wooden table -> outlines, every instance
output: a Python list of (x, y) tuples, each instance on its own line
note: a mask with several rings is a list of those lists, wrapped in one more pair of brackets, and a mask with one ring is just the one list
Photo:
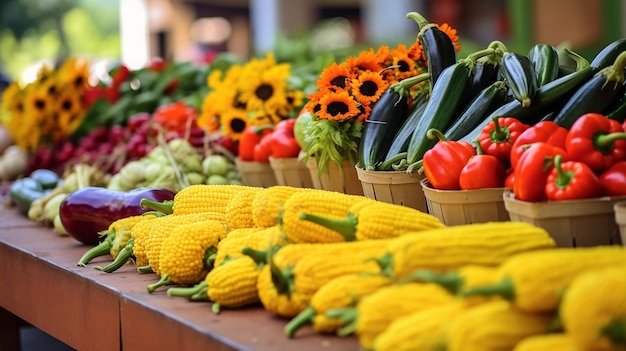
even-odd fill
[(105, 273), (92, 268), (97, 265), (104, 265), (111, 261), (109, 256), (98, 257), (85, 268), (75, 264), (89, 247), (69, 237), (62, 237), (51, 230), (32, 222), (12, 209), (0, 206), (0, 339), (3, 350), (19, 350), (19, 326), (24, 320), (78, 350), (236, 350), (358, 350), (357, 340), (353, 337), (344, 338), (317, 334), (309, 326), (300, 330), (294, 339), (289, 339), (282, 333), (287, 320), (275, 317), (258, 306), (235, 310), (223, 309), (219, 315), (213, 314), (209, 302), (190, 302), (182, 298), (167, 297), (164, 289), (149, 294), (145, 288), (158, 279), (155, 274), (139, 274), (131, 264), (113, 273)]

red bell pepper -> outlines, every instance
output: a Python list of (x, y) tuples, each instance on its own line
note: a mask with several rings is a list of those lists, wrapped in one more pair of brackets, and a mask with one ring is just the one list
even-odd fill
[(620, 161), (615, 163), (608, 169), (600, 174), (599, 178), (603, 188), (603, 194), (609, 196), (622, 196), (626, 195), (626, 161)]
[(544, 142), (562, 149), (565, 150), (565, 142), (568, 134), (568, 130), (552, 121), (541, 121), (531, 126), (519, 135), (513, 144), (510, 155), (510, 163), (512, 168), (514, 169), (520, 157), (527, 147), (527, 145), (536, 142)]
[(510, 155), (513, 144), (524, 131), (530, 127), (529, 125), (523, 123), (517, 119), (512, 117), (499, 117), (495, 116), (491, 122), (482, 129), (479, 138), (480, 147), (483, 149), (485, 154), (494, 156), (503, 162), (509, 162)]
[(272, 128), (266, 127), (261, 128), (258, 126), (248, 126), (244, 131), (241, 136), (239, 141), (238, 150), (238, 157), (243, 161), (254, 161), (254, 152), (255, 145), (257, 145), (265, 135), (272, 133)]
[(479, 143), (476, 148), (477, 154), (471, 157), (461, 171), (459, 178), (459, 182), (461, 190), (470, 190), (488, 188), (497, 188), (503, 186), (506, 176), (506, 171), (502, 161), (495, 156), (486, 154), (483, 153)]
[(572, 125), (569, 131), (566, 141), (566, 149), (571, 160), (586, 163), (595, 173), (600, 173), (608, 169), (616, 162), (626, 160), (626, 135), (624, 129), (618, 121), (612, 120), (601, 114), (595, 113), (587, 113), (578, 118)]
[(564, 150), (544, 142), (537, 142), (531, 144), (521, 156), (516, 166), (513, 188), (513, 192), (516, 198), (523, 201), (535, 202), (547, 200), (545, 186), (549, 175), (553, 167), (553, 160), (555, 155), (561, 155), (566, 158), (566, 154)]
[(271, 135), (271, 156), (274, 158), (290, 158), (297, 157), (301, 149), (294, 135), (294, 127), (296, 122), (295, 118), (283, 120), (277, 123)]
[(460, 186), (459, 179), (461, 171), (472, 156), (476, 155), (476, 151), (470, 143), (462, 141), (454, 141), (446, 140), (442, 133), (436, 129), (432, 129), (427, 132), (428, 139), (436, 137), (440, 140), (430, 149), (423, 155), (423, 165), (425, 177), (435, 189), (446, 190), (459, 190)]
[(554, 166), (549, 175), (545, 187), (546, 194), (549, 201), (572, 200), (594, 198), (602, 195), (602, 186), (599, 179), (591, 168), (584, 163), (575, 161), (562, 162), (562, 156), (557, 154), (554, 158)]
[(254, 146), (253, 151), (253, 160), (251, 161), (257, 162), (268, 163), (272, 152), (272, 133), (270, 132), (262, 137), (260, 141)]

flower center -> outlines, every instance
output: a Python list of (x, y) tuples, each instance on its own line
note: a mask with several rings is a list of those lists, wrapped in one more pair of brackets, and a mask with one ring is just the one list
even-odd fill
[(360, 85), (359, 90), (360, 93), (365, 96), (375, 96), (378, 90), (378, 86), (375, 82), (371, 81), (365, 81)]
[(239, 133), (243, 131), (245, 129), (246, 125), (245, 121), (239, 118), (233, 118), (230, 122), (230, 126), (231, 128), (234, 132)]
[(265, 84), (260, 84), (255, 91), (255, 95), (260, 99), (265, 101), (269, 99), (273, 94), (274, 89), (271, 85)]
[(335, 101), (336, 102), (332, 102), (327, 106), (327, 110), (330, 115), (335, 116), (339, 115), (340, 114), (345, 114), (349, 112), (349, 110), (348, 106), (344, 103)]
[(343, 76), (338, 76), (331, 80), (330, 83), (335, 86), (342, 88), (344, 88), (346, 87), (346, 83), (347, 77)]

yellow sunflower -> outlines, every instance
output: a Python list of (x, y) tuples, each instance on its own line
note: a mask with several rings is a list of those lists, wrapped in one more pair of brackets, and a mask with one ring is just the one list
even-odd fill
[(418, 64), (412, 59), (410, 57), (408, 49), (404, 45), (400, 45), (397, 49), (392, 50), (392, 55), (393, 59), (392, 66), (394, 67), (392, 71), (396, 82), (401, 80), (418, 75), (421, 71)]
[(318, 112), (319, 119), (323, 119), (341, 121), (352, 120), (359, 114), (358, 103), (347, 91), (341, 91), (339, 92), (330, 92), (322, 97), (320, 100), (320, 109)]
[(241, 81), (241, 94), (238, 98), (239, 101), (246, 104), (248, 111), (262, 110), (271, 112), (287, 104), (287, 98), (285, 92), (287, 89), (286, 79), (290, 76), (290, 65), (277, 65), (256, 75)]
[(62, 84), (68, 84), (74, 88), (79, 89), (84, 89), (88, 85), (89, 75), (89, 67), (88, 62), (84, 60), (76, 57), (73, 57), (62, 62), (58, 70), (59, 82)]
[(239, 140), (245, 129), (248, 125), (247, 111), (238, 109), (231, 109), (224, 112), (220, 117), (220, 124), (223, 135), (228, 135), (234, 139), (232, 140)]
[(58, 131), (55, 136), (55, 140), (58, 141), (72, 134), (81, 123), (85, 114), (85, 112), (83, 108), (80, 94), (74, 89), (69, 88), (61, 91), (60, 95), (56, 101), (56, 113), (58, 117)]
[(384, 68), (379, 62), (377, 54), (371, 48), (370, 50), (362, 51), (356, 56), (352, 56), (347, 59), (346, 63), (349, 69), (356, 74), (365, 71), (379, 71)]
[(380, 73), (376, 72), (363, 72), (356, 78), (351, 81), (351, 93), (361, 105), (369, 105), (377, 101), (390, 84), (384, 79)]

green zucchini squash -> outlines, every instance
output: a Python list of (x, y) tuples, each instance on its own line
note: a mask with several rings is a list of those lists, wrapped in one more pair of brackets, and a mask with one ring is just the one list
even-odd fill
[(457, 140), (465, 135), (484, 119), (488, 115), (499, 107), (503, 105), (506, 97), (507, 87), (503, 81), (497, 81), (485, 88), (471, 101), (467, 107), (454, 122), (444, 132), (444, 136), (446, 140)]
[(493, 120), (493, 116), (506, 117), (514, 117), (525, 123), (534, 120), (539, 116), (544, 116), (553, 109), (565, 98), (569, 98), (573, 92), (591, 77), (593, 73), (587, 61), (587, 63), (580, 66), (579, 70), (566, 76), (561, 77), (538, 88), (533, 104), (528, 107), (523, 107), (519, 101), (514, 100), (503, 105), (490, 114), (474, 128), (459, 140), (471, 142), (479, 136), (482, 129)]
[(612, 42), (607, 45), (599, 52), (596, 55), (593, 59), (590, 64), (595, 73), (600, 70), (613, 64), (617, 57), (621, 52), (626, 51), (626, 38), (621, 38)]
[(391, 87), (384, 91), (379, 100), (375, 102), (373, 107), (369, 116), (365, 121), (358, 149), (358, 166), (368, 171), (375, 170), (377, 164), (382, 162), (394, 137), (406, 119), (408, 114), (408, 97), (399, 93)]
[(515, 99), (521, 102), (523, 107), (527, 107), (530, 106), (538, 88), (536, 73), (528, 57), (514, 52), (505, 52), (502, 57), (500, 68), (506, 83)]
[(622, 86), (625, 80), (625, 76), (624, 69), (626, 65), (626, 50), (617, 56), (617, 57), (612, 65), (602, 69), (577, 89), (572, 95), (554, 118), (553, 121), (564, 128), (569, 129), (578, 118), (584, 114), (593, 112), (603, 114), (607, 112), (608, 107), (619, 99)]
[[(389, 160), (390, 158), (407, 151), (411, 136), (416, 127), (419, 120), (424, 112), (428, 99), (427, 94), (420, 94), (415, 100), (413, 109), (395, 136), (388, 150), (384, 160), (385, 161)], [(386, 169), (381, 169), (379, 166), (379, 170), (388, 170)]]
[(555, 47), (549, 44), (536, 44), (531, 47), (527, 56), (535, 72), (537, 81), (537, 87), (542, 86), (558, 77), (559, 73), (559, 56)]
[(472, 96), (476, 96), (486, 88), (499, 80), (499, 62), (491, 56), (485, 56), (478, 59), (474, 68), (471, 78), (469, 90), (469, 94)]
[(437, 24), (431, 23), (420, 14), (416, 12), (411, 12), (406, 15), (407, 18), (415, 20), (420, 29), (417, 37), (422, 46), (423, 51), (426, 57), (428, 65), (428, 70), (430, 77), (431, 86), (433, 86), (438, 79), (445, 68), (454, 64), (457, 62), (457, 56), (455, 48), (451, 38), (437, 26)]

